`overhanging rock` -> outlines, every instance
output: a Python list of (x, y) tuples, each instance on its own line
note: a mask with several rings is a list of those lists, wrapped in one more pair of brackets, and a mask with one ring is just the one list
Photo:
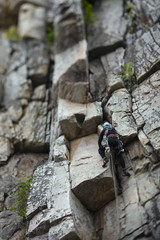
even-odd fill
[(72, 140), (79, 137), (89, 135), (97, 132), (97, 127), (101, 122), (102, 124), (102, 109), (99, 102), (84, 104), (73, 103), (69, 101), (62, 99), (60, 99), (58, 103), (58, 121), (61, 129), (61, 133), (65, 135), (65, 136), (68, 140)]
[(98, 153), (98, 134), (92, 134), (92, 135), (75, 140), (71, 142), (71, 163), (70, 167), (72, 184), (72, 190), (75, 194), (80, 200), (88, 209), (92, 211), (96, 211), (103, 207), (107, 203), (114, 199), (115, 195), (114, 194), (114, 188), (113, 179), (109, 167), (104, 169), (101, 165), (102, 163), (100, 155)]

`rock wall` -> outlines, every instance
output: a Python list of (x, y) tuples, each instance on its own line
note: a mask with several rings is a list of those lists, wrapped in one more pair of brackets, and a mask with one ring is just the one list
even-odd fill
[[(1, 34), (0, 39), (0, 150), (0, 235), (2, 240), (18, 239), (35, 240), (79, 240), (114, 240), (123, 239), (156, 240), (160, 239), (160, 208), (159, 204), (160, 196), (159, 178), (160, 138), (160, 103), (159, 19), (160, 4), (158, 0), (152, 1), (130, 1), (110, 0), (92, 1), (95, 21), (86, 27), (84, 23), (82, 5), (81, 0), (50, 0), (43, 3), (39, 0), (18, 1), (0, 1), (0, 10), (3, 14), (0, 17)], [(131, 177), (123, 176), (121, 167), (118, 168), (123, 191), (118, 196), (110, 162), (106, 168), (102, 168), (102, 160), (98, 152), (98, 136), (104, 121), (109, 121), (116, 129), (124, 145), (125, 152), (122, 154)], [(26, 226), (15, 213), (9, 210), (15, 199), (8, 193), (15, 189), (18, 183), (18, 177), (33, 176), (26, 214)], [(5, 36), (6, 27), (10, 26), (12, 21), (17, 25), (22, 42), (8, 41)], [(46, 39), (46, 25), (54, 23), (55, 38), (53, 47), (48, 45)], [(122, 77), (124, 67), (130, 62), (132, 67), (132, 77), (127, 79)], [(9, 12), (10, 16), (5, 23), (4, 18)]]

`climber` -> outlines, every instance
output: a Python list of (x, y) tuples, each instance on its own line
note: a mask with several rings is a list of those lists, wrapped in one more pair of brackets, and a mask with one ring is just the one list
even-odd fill
[[(103, 129), (100, 134), (98, 141), (99, 149), (98, 151), (101, 156), (103, 160), (103, 164), (102, 167), (105, 167), (107, 162), (109, 161), (105, 155), (105, 148), (107, 145), (111, 148), (112, 146), (115, 152), (115, 156), (119, 161), (123, 171), (124, 175), (129, 176), (131, 175), (126, 171), (126, 168), (124, 160), (122, 154), (122, 152), (124, 152), (121, 141), (119, 139), (116, 131), (115, 128), (111, 127), (111, 125), (106, 122), (106, 123), (103, 124)], [(103, 141), (105, 137), (105, 144), (102, 145), (102, 139)]]

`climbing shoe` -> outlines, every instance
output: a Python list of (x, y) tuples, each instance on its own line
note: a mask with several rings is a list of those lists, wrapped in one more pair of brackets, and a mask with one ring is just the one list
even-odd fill
[(102, 167), (105, 167), (108, 161), (109, 160), (105, 157), (104, 156), (103, 161)]
[(125, 170), (123, 170), (124, 175), (129, 177), (130, 175), (130, 173)]

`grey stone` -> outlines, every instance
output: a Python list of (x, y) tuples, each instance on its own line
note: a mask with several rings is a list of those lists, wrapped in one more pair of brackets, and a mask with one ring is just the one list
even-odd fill
[[(97, 211), (110, 201), (114, 199), (114, 189), (112, 175), (111, 175), (109, 167), (105, 170), (101, 165), (102, 163), (100, 155), (98, 153), (98, 148), (97, 146), (98, 138), (97, 134), (93, 134), (86, 137), (80, 138), (71, 142), (71, 152), (70, 156), (71, 166), (70, 166), (72, 185), (72, 190), (74, 193), (87, 208), (92, 211)], [(81, 173), (79, 176), (79, 172)], [(90, 171), (87, 170), (90, 169)]]
[[(11, 239), (12, 236), (19, 227), (20, 229), (21, 223), (21, 219), (16, 213), (8, 211), (4, 211), (0, 213), (0, 225), (1, 239), (3, 240), (7, 240)], [(7, 220), (7, 225), (6, 222), (6, 218)]]
[(32, 96), (32, 100), (37, 100), (44, 101), (45, 100), (46, 92), (46, 85), (41, 85), (37, 87), (36, 87), (34, 91)]
[(152, 199), (145, 204), (145, 208), (149, 216), (149, 224), (153, 235), (155, 239), (158, 239), (160, 235), (159, 218), (160, 206), (159, 202), (160, 204), (160, 195), (157, 196), (153, 199)]
[(0, 114), (0, 130), (1, 136), (5, 137), (3, 138), (8, 138), (10, 140), (12, 139), (15, 134), (15, 133), (14, 129), (13, 124), (8, 113), (9, 112), (4, 112)]
[(116, 90), (112, 95), (108, 101), (104, 108), (104, 112), (108, 118), (119, 134), (124, 142), (124, 143), (130, 139), (135, 137), (137, 134), (137, 126), (132, 115), (132, 110), (131, 97), (127, 90), (125, 88), (121, 88), (123, 89)]
[[(135, 8), (136, 14), (140, 19), (141, 24), (143, 25), (148, 24), (153, 25), (159, 18), (160, 4), (158, 0), (153, 1), (155, 2), (150, 2), (149, 0), (145, 1), (147, 0), (137, 1), (139, 0), (133, 0), (133, 3)], [(143, 11), (143, 15), (141, 14)]]
[(29, 38), (33, 39), (44, 40), (46, 35), (45, 34), (45, 19), (46, 13), (45, 8), (38, 6), (34, 6), (33, 4), (26, 3), (22, 4), (19, 10), (18, 25), (18, 31), (21, 38), (25, 39)]
[(0, 36), (0, 73), (4, 73), (7, 69), (9, 61), (10, 53), (11, 50), (10, 47), (9, 41), (5, 40), (1, 37), (1, 34)]
[(101, 60), (106, 73), (106, 77), (107, 89), (109, 93), (110, 93), (120, 88), (123, 88), (124, 86), (121, 76), (121, 67), (124, 63), (124, 50), (123, 48), (119, 48), (113, 52), (101, 57)]
[(38, 167), (35, 171), (33, 177), (31, 188), (31, 192), (29, 197), (28, 200), (26, 212), (26, 216), (29, 217), (35, 215), (36, 212), (40, 210), (47, 207), (47, 203), (48, 193), (53, 176), (53, 162), (50, 162)]
[(109, 1), (101, 1), (94, 11), (95, 16), (95, 20), (94, 24), (91, 25), (88, 30), (88, 40), (89, 52), (89, 56), (91, 59), (96, 58), (109, 52), (117, 47), (120, 47), (124, 45), (123, 40), (123, 36), (126, 30), (127, 24), (127, 20), (122, 16), (123, 14), (122, 2), (115, 0), (110, 1), (112, 0)]
[[(155, 68), (159, 69), (158, 68), (160, 59), (159, 58), (160, 53), (159, 44), (160, 31), (159, 30), (159, 24), (157, 23), (152, 27), (142, 32), (135, 34), (135, 38), (132, 44), (128, 44), (128, 47), (126, 53), (126, 57), (125, 55), (126, 62), (130, 62), (134, 63), (134, 70), (136, 74), (136, 78), (138, 82), (142, 82), (146, 77), (148, 74), (148, 72), (152, 73), (152, 69)], [(139, 34), (141, 36), (136, 36)]]
[(106, 97), (107, 95), (107, 83), (106, 78), (107, 78), (106, 74), (104, 70), (101, 62), (100, 59), (96, 59), (92, 61), (91, 61), (89, 65), (90, 75), (89, 73), (90, 90), (90, 91), (92, 98), (93, 101), (101, 101), (103, 97)]
[(2, 165), (6, 163), (10, 155), (14, 153), (14, 148), (12, 144), (12, 142), (11, 144), (7, 138), (4, 138), (0, 137), (0, 165)]
[(83, 41), (80, 41), (70, 48), (68, 48), (64, 51), (60, 53), (55, 55), (55, 65), (53, 79), (53, 92), (55, 100), (56, 102), (56, 98), (62, 98), (67, 99), (74, 102), (83, 103), (87, 103), (88, 101), (88, 90), (89, 92), (88, 83), (88, 67), (86, 51), (87, 49), (86, 40), (81, 40)]
[(54, 161), (58, 162), (56, 161), (63, 161), (69, 159), (69, 144), (68, 142), (64, 136), (60, 136), (57, 140), (56, 138), (54, 149), (54, 157), (53, 155)]
[(72, 140), (78, 137), (88, 135), (96, 132), (97, 130), (97, 125), (99, 125), (102, 121), (102, 110), (99, 102), (92, 103), (86, 104), (73, 103), (69, 101), (61, 99), (60, 98), (58, 105), (58, 121), (60, 125), (61, 131), (61, 133), (65, 135), (65, 136), (68, 140)]
[(26, 46), (24, 42), (13, 42), (11, 43), (10, 44), (10, 49), (11, 47), (10, 51), (12, 54), (9, 60), (9, 65), (7, 69), (7, 73), (10, 73), (15, 71), (16, 73), (17, 69), (18, 69), (24, 66), (26, 66), (26, 59), (27, 55)]
[(160, 146), (159, 138), (160, 134), (159, 127), (160, 127), (159, 122), (159, 104), (160, 98), (159, 89), (160, 85), (159, 78), (159, 71), (153, 74), (137, 87), (132, 93), (133, 99), (134, 97), (133, 110), (133, 115), (136, 121), (137, 125), (141, 126), (143, 127), (143, 131), (155, 150), (159, 152)]
[(4, 103), (7, 104), (18, 99), (23, 98), (30, 99), (31, 93), (31, 81), (27, 79), (27, 70), (26, 65), (22, 65), (17, 71), (12, 72), (8, 75), (5, 83), (4, 84)]
[(32, 81), (35, 86), (43, 84), (47, 82), (47, 78), (49, 69), (49, 57), (48, 50), (45, 44), (41, 42), (42, 43), (38, 43), (33, 41), (34, 42), (29, 42), (27, 46), (28, 47), (27, 56), (28, 60), (27, 61), (28, 75), (29, 77)]
[(45, 102), (39, 102), (32, 101), (28, 106), (26, 110), (25, 115), (21, 119), (15, 129), (16, 135), (16, 139), (19, 145), (20, 150), (21, 149), (29, 149), (35, 152), (35, 151), (46, 152), (48, 149), (48, 144), (46, 141), (46, 132), (45, 132), (47, 121), (47, 103)]
[[(83, 39), (85, 39), (84, 30), (83, 15), (81, 5), (81, 0), (67, 0), (69, 1), (54, 0), (54, 16), (55, 36), (56, 41), (55, 44), (55, 49), (56, 55), (67, 51), (65, 50), (69, 48), (71, 49), (70, 53), (71, 55), (72, 47), (75, 45), (79, 42), (82, 42)], [(65, 41), (61, 40), (65, 38)], [(67, 59), (69, 56), (68, 54)]]

